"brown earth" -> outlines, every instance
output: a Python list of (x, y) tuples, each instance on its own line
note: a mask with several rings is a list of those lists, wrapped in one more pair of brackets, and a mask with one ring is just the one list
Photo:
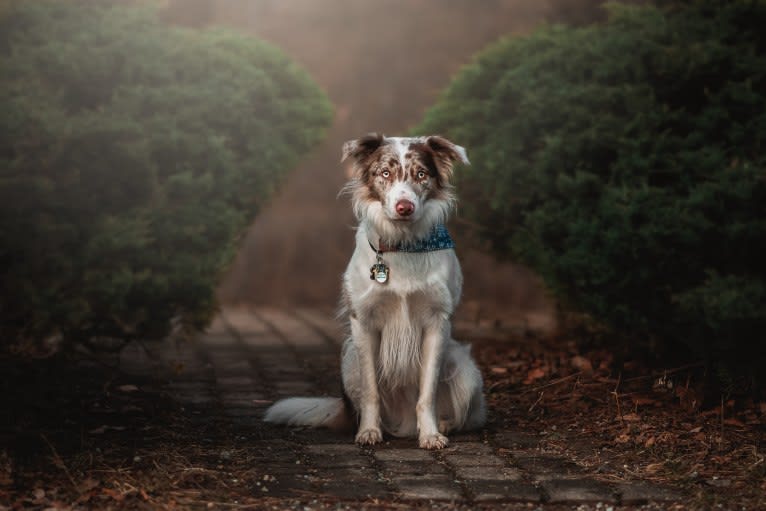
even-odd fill
[(623, 374), (610, 372), (610, 355), (599, 351), (580, 353), (565, 339), (546, 339), (520, 325), (488, 328), (461, 317), (454, 326), (463, 338), (470, 339), (484, 378), (490, 419), (481, 431), (453, 434), (448, 449), (428, 452), (417, 447), (415, 439), (387, 439), (375, 447), (354, 446), (352, 433), (278, 427), (262, 423), (262, 410), (276, 399), (297, 395), (340, 395), (339, 348), (343, 333), (325, 310), (261, 308), (226, 309), (206, 333), (155, 344), (131, 343), (118, 355), (80, 353), (44, 361), (0, 359), (0, 509), (72, 510), (241, 509), (488, 509), (604, 510), (766, 509), (766, 476), (763, 421), (766, 409), (746, 400), (731, 400), (703, 413), (689, 407), (689, 393), (697, 376), (693, 366), (655, 373), (629, 359)]

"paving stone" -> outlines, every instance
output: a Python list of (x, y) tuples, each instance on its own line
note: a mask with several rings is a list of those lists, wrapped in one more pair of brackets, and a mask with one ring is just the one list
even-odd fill
[(288, 345), (278, 335), (272, 332), (266, 332), (262, 333), (242, 333), (238, 336), (242, 343), (248, 346), (253, 347), (258, 349), (271, 348), (285, 349)]
[(573, 480), (568, 479), (562, 480), (552, 480), (543, 482), (541, 485), (547, 496), (547, 502), (554, 503), (562, 503), (566, 502), (571, 503), (594, 502), (617, 503), (615, 492), (612, 488), (605, 484), (597, 481), (586, 479)]
[(347, 334), (339, 321), (335, 320), (332, 314), (326, 314), (316, 310), (301, 308), (296, 311), (299, 316), (305, 321), (321, 331), (327, 338), (340, 345)]
[(229, 390), (226, 388), (222, 389), (219, 389), (221, 398), (225, 401), (229, 400), (234, 401), (240, 401), (247, 402), (251, 404), (255, 401), (267, 399), (264, 393), (237, 389), (238, 390)]
[(228, 347), (233, 347), (239, 344), (239, 340), (234, 336), (227, 332), (221, 333), (208, 333), (197, 336), (197, 339), (201, 344), (209, 348)]
[[(315, 396), (331, 390), (327, 374), (338, 375), (338, 346), (327, 340), (342, 341), (343, 331), (328, 314), (307, 310), (296, 313), (281, 309), (225, 309), (207, 332), (188, 342), (167, 341), (150, 355), (134, 347), (125, 363), (171, 374), (166, 390), (183, 404), (190, 422), (216, 427), (222, 421), (241, 428), (236, 456), (246, 456), (247, 464), (275, 479), (261, 481), (250, 489), (255, 496), (304, 498), (308, 495), (355, 500), (380, 499), (452, 501), (464, 502), (468, 496), (477, 503), (522, 502), (537, 506), (543, 501), (574, 504), (594, 502), (634, 504), (683, 500), (681, 494), (646, 483), (624, 483), (613, 487), (586, 477), (581, 468), (567, 459), (538, 452), (539, 437), (523, 431), (501, 431), (493, 434), (488, 444), (483, 431), (450, 435), (450, 447), (435, 453), (417, 448), (417, 440), (390, 438), (382, 445), (363, 449), (353, 443), (353, 434), (318, 430), (291, 429), (262, 423), (263, 410), (278, 396)], [(508, 455), (496, 455), (497, 448)]]
[(313, 455), (322, 456), (360, 456), (363, 454), (361, 450), (357, 445), (350, 443), (348, 444), (336, 444), (310, 445), (305, 447), (306, 452)]
[(245, 360), (237, 360), (239, 361), (219, 362), (215, 361), (213, 363), (216, 374), (222, 376), (233, 376), (248, 375), (253, 373), (253, 369), (249, 362)]
[(490, 466), (501, 467), (505, 465), (505, 461), (503, 459), (493, 455), (481, 455), (459, 454), (445, 454), (444, 457), (447, 462), (457, 467), (478, 466)]
[(433, 462), (434, 459), (430, 452), (422, 449), (405, 449), (394, 448), (390, 449), (379, 449), (375, 450), (374, 455), (377, 459), (384, 461), (424, 461)]
[(336, 498), (357, 500), (378, 499), (383, 499), (390, 498), (392, 494), (387, 485), (383, 482), (369, 481), (357, 481), (350, 485), (348, 481), (338, 480), (317, 483), (319, 488), (318, 493), (328, 495)]
[(439, 464), (436, 460), (430, 459), (431, 460), (409, 461), (383, 461), (379, 463), (382, 471), (393, 476), (397, 476), (407, 474), (415, 475), (436, 474), (446, 474), (447, 468), (443, 465)]
[(488, 444), (480, 442), (463, 441), (465, 442), (453, 442), (446, 448), (441, 451), (444, 454), (459, 454), (482, 455), (493, 455), (493, 448)]
[(184, 404), (195, 405), (210, 405), (216, 402), (216, 398), (212, 394), (202, 393), (171, 393), (172, 397), (179, 402)]
[(261, 418), (262, 414), (262, 409), (252, 406), (248, 407), (242, 407), (238, 408), (234, 407), (228, 407), (224, 408), (225, 415), (235, 417), (246, 417)]
[(316, 383), (304, 381), (278, 381), (273, 385), (278, 395), (285, 396), (308, 395), (316, 393), (317, 387)]
[(318, 468), (315, 472), (315, 477), (319, 480), (330, 482), (336, 481), (349, 483), (366, 482), (375, 482), (382, 483), (383, 479), (378, 480), (378, 475), (376, 470), (370, 467), (335, 467), (331, 468)]
[(253, 334), (265, 334), (270, 332), (269, 327), (254, 314), (252, 310), (246, 307), (227, 307), (222, 312), (222, 319), (229, 325), (241, 336)]
[(257, 314), (267, 323), (279, 330), (281, 336), (285, 338), (289, 344), (298, 347), (325, 347), (328, 345), (322, 335), (317, 332), (311, 327), (304, 322), (292, 316), (287, 314), (282, 310), (270, 307), (260, 307)]
[(466, 467), (457, 467), (454, 469), (457, 476), (462, 479), (469, 480), (483, 480), (506, 481), (516, 481), (522, 479), (522, 474), (519, 470), (505, 467), (489, 466), (470, 466)]
[(312, 462), (316, 467), (323, 468), (346, 468), (351, 467), (360, 469), (370, 467), (370, 461), (367, 457), (359, 456), (353, 457), (335, 456), (330, 457), (315, 457)]
[(321, 445), (306, 446), (307, 453), (311, 455), (313, 465), (320, 468), (339, 468), (352, 467), (358, 469), (363, 469), (371, 466), (371, 459), (360, 450), (360, 448), (353, 444), (325, 444)]
[(540, 502), (542, 495), (538, 488), (530, 483), (511, 481), (482, 481), (477, 483), (470, 483), (469, 488), (473, 494), (474, 500), (478, 502), (495, 501), (509, 501), (532, 502), (530, 503)]
[(245, 376), (241, 375), (237, 376), (225, 375), (227, 376), (220, 376), (216, 378), (216, 383), (218, 387), (230, 389), (249, 389), (255, 386), (254, 380), (249, 376)]
[(224, 408), (258, 408), (257, 404), (254, 403), (253, 400), (247, 399), (237, 399), (222, 398), (220, 401)]
[(623, 483), (616, 485), (616, 491), (620, 498), (621, 505), (638, 505), (653, 502), (682, 501), (684, 497), (682, 493), (674, 490), (648, 484), (646, 483), (639, 482), (635, 483)]
[(563, 478), (581, 475), (582, 469), (575, 464), (564, 458), (546, 455), (514, 455), (513, 460), (513, 465), (525, 471), (530, 472), (542, 479), (550, 479), (552, 475), (556, 478)]
[(397, 493), (401, 498), (406, 499), (445, 500), (463, 500), (463, 495), (461, 489), (452, 479), (446, 476), (438, 475), (425, 475), (413, 479), (410, 475), (403, 478), (392, 478), (392, 482), (397, 489)]
[(172, 381), (167, 384), (167, 388), (173, 392), (193, 393), (194, 392), (203, 392), (211, 389), (212, 382), (195, 380), (193, 381)]
[(507, 449), (528, 449), (538, 447), (540, 440), (538, 436), (523, 432), (509, 431), (504, 431), (496, 434), (492, 437), (496, 444)]

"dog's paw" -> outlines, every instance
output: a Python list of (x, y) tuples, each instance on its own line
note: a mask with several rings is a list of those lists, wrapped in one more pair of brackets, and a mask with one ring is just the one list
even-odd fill
[(358, 432), (355, 438), (355, 443), (362, 445), (371, 445), (382, 442), (382, 434), (379, 428), (369, 428)]
[(439, 421), (438, 430), (440, 434), (446, 435), (452, 431), (454, 426), (453, 422), (450, 420), (441, 420)]
[(441, 449), (446, 447), (450, 443), (447, 437), (439, 433), (434, 433), (436, 434), (424, 435), (419, 438), (419, 446), (424, 449)]

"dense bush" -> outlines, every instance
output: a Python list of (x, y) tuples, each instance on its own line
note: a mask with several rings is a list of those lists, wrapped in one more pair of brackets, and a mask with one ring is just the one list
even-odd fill
[(237, 236), (278, 184), (283, 174), (319, 139), (331, 116), (328, 100), (306, 74), (275, 49), (256, 40), (224, 31), (195, 31), (163, 26), (153, 8), (131, 8), (108, 2), (15, 2), (0, 14), (0, 134), (0, 263), (3, 273), (0, 307), (0, 345), (58, 335), (71, 342), (99, 337), (122, 338), (162, 336), (172, 321), (197, 326), (205, 323), (214, 309), (214, 289), (220, 272), (232, 256)]
[(766, 28), (766, 3), (762, 1), (690, 2), (684, 7), (659, 8), (612, 5), (607, 23), (583, 28), (548, 27), (522, 38), (505, 39), (484, 51), (457, 77), (418, 130), (445, 133), (469, 147), (473, 166), (458, 171), (462, 212), (480, 223), (498, 253), (522, 258), (536, 268), (564, 301), (585, 311), (633, 339), (652, 339), (668, 346), (679, 341), (732, 377), (744, 375), (763, 386), (765, 379), (756, 373), (766, 361)]

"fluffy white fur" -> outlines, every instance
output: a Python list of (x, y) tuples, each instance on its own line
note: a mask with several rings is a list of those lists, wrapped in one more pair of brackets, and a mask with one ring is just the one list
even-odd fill
[[(421, 253), (389, 252), (382, 257), (390, 268), (389, 281), (383, 285), (369, 278), (370, 268), (375, 261), (375, 254), (369, 246), (383, 240), (387, 243), (424, 238), (434, 225), (445, 222), (454, 202), (450, 189), (443, 189), (436, 199), (411, 186), (406, 175), (391, 185), (382, 200), (370, 199), (368, 184), (360, 172), (348, 186), (359, 223), (355, 248), (343, 277), (344, 307), (351, 334), (344, 344), (342, 352), (342, 377), (344, 390), (354, 410), (343, 408), (341, 400), (330, 398), (293, 398), (278, 402), (267, 411), (265, 421), (315, 427), (340, 425), (351, 412), (358, 418), (357, 444), (372, 444), (382, 441), (382, 432), (401, 437), (418, 436), (420, 447), (432, 449), (446, 447), (448, 432), (481, 427), (485, 422), (486, 408), (482, 390), (482, 378), (468, 347), (452, 340), (450, 320), (461, 295), (462, 275), (454, 249)], [(402, 169), (406, 164), (406, 149), (414, 142), (428, 143), (428, 139), (381, 138), (380, 144), (399, 156)], [(449, 171), (455, 158), (468, 163), (464, 149), (440, 138), (438, 148), (447, 143)], [(398, 217), (393, 204), (402, 198), (415, 203), (415, 211), (404, 221)], [(344, 157), (356, 157), (352, 140), (344, 146)], [(360, 157), (354, 164), (367, 166), (376, 153), (370, 152), (363, 161)]]

